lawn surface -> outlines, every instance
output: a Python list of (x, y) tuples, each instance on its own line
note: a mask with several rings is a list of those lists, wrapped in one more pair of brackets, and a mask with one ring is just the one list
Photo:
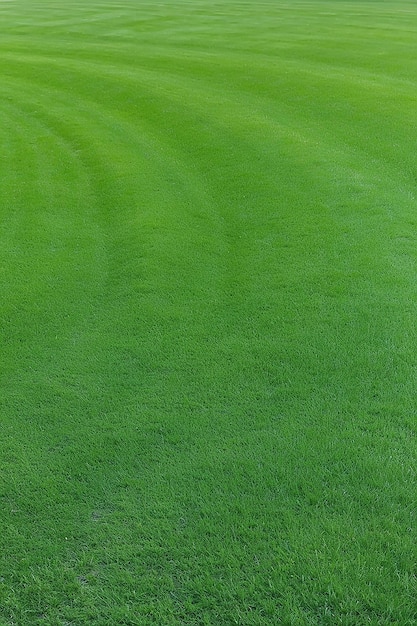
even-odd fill
[(16, 0), (0, 3), (0, 313), (1, 328), (0, 429), (0, 626), (114, 626), (417, 625), (417, 542), (416, 538), (417, 216), (417, 6), (413, 1), (369, 2), (242, 0), (82, 1)]

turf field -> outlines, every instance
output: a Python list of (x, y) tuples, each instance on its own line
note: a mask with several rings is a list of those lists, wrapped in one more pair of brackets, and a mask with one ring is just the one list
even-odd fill
[(14, 0), (0, 2), (0, 320), (1, 324), (0, 455), (0, 626), (310, 626), (417, 625), (417, 448), (416, 437), (417, 319), (417, 5), (412, 1), (168, 0)]

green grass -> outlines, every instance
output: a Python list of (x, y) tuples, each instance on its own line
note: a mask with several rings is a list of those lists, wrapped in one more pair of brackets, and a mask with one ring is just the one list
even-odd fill
[(351, 2), (250, 0), (119, 0), (15, 0), (0, 3), (0, 321), (1, 325), (0, 452), (0, 626), (112, 626), (417, 625), (416, 461), (417, 303), (417, 163), (417, 5), (410, 1)]

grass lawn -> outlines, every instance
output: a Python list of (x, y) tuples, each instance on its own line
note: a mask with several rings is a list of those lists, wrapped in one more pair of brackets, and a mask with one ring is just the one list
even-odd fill
[(241, 0), (14, 0), (0, 2), (0, 626), (366, 626), (417, 625), (417, 443), (416, 438), (417, 318), (417, 4), (411, 1)]

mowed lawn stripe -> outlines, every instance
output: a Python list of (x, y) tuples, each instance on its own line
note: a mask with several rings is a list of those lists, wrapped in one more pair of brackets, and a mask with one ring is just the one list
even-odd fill
[(0, 267), (2, 338), (1, 412), (2, 500), (0, 622), (10, 624), (361, 624), (414, 623), (415, 503), (415, 224), (414, 127), (417, 12), (411, 3), (283, 2), (126, 2), (10, 3), (0, 4), (0, 73), (2, 162)]

